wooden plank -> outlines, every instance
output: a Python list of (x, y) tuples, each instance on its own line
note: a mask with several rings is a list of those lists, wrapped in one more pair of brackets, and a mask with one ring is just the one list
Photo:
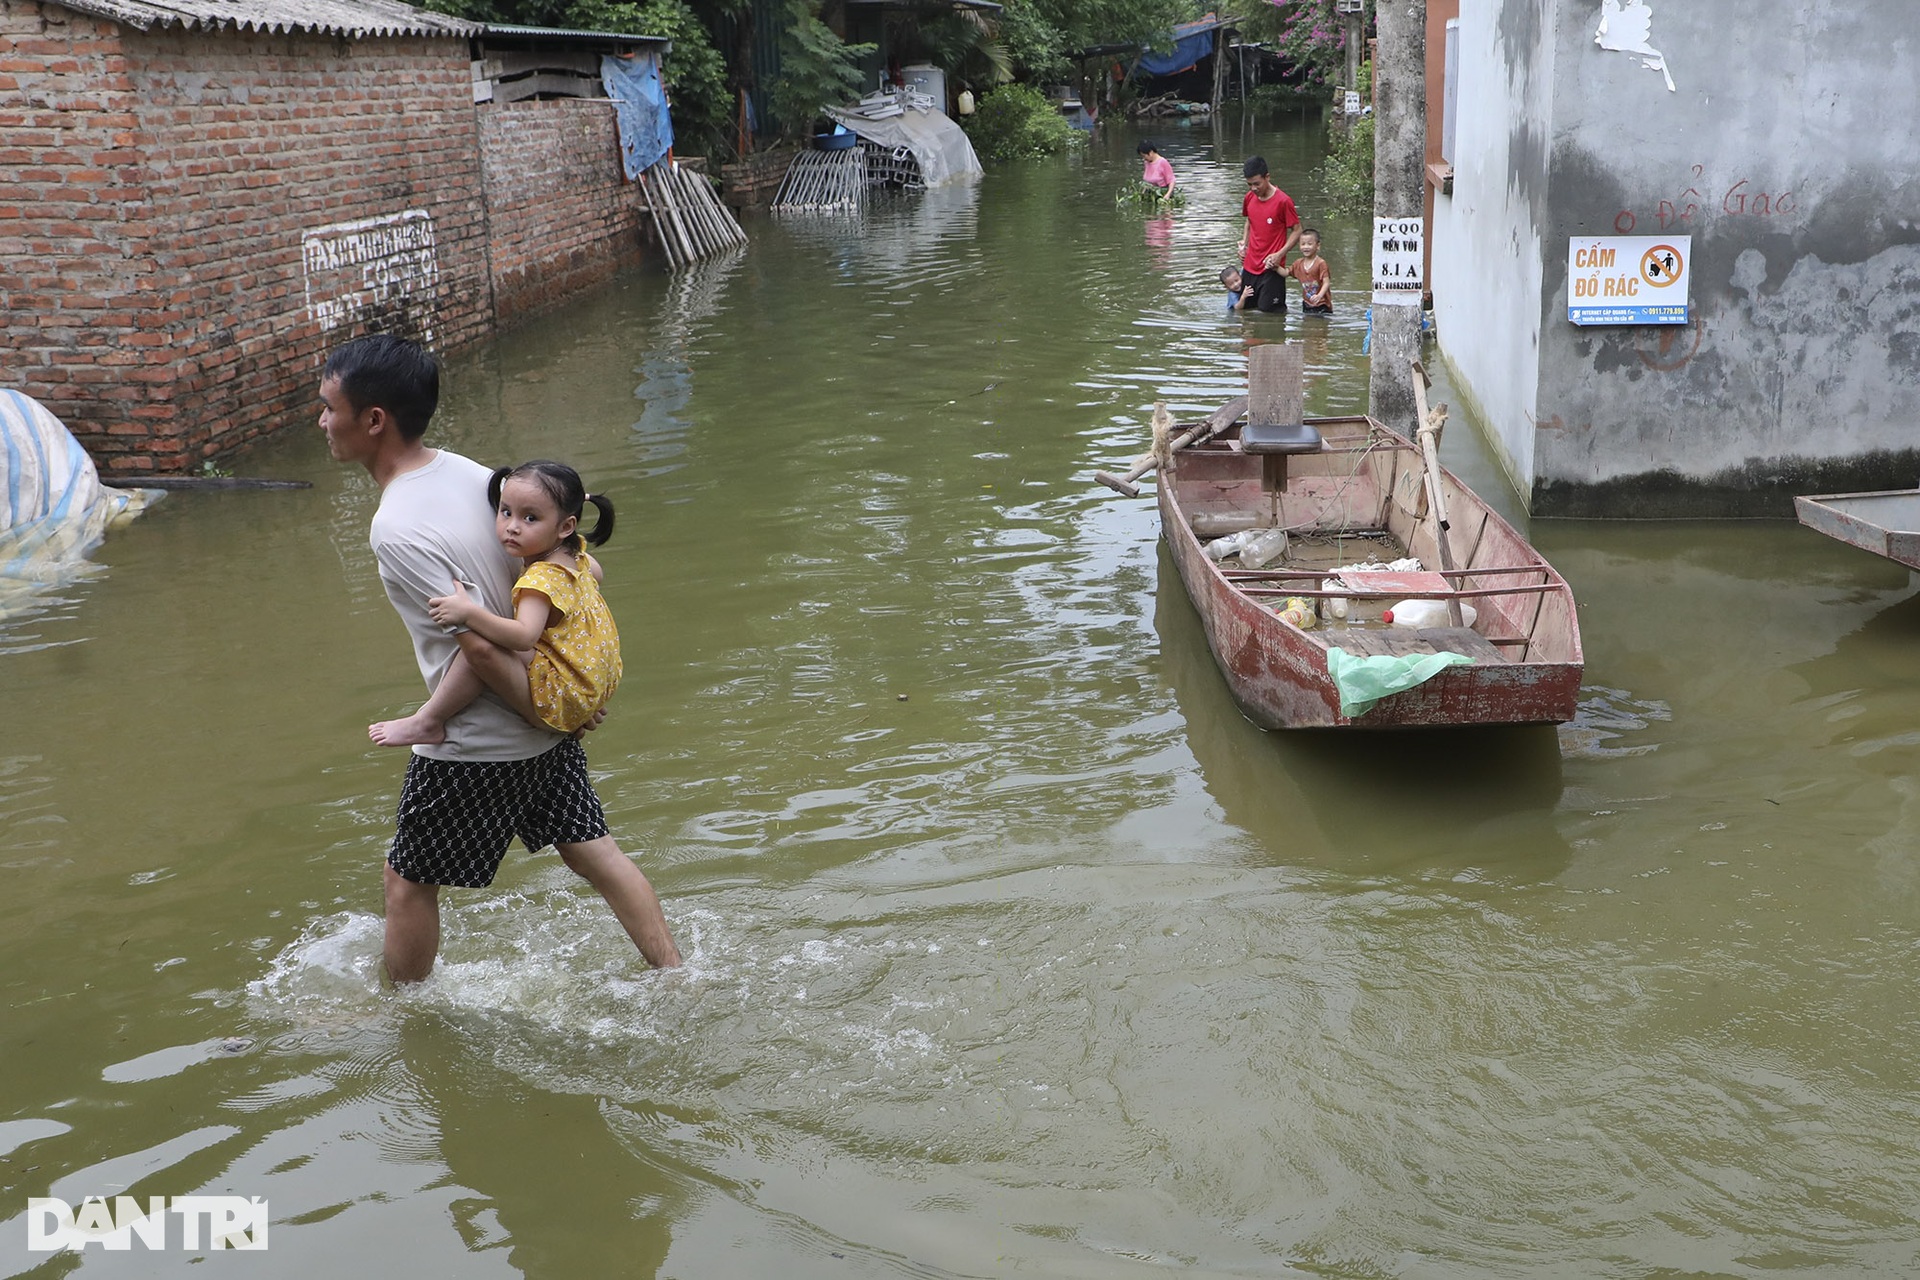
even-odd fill
[(1295, 340), (1286, 343), (1256, 345), (1249, 351), (1249, 378), (1248, 419), (1250, 424), (1298, 424), (1304, 419), (1303, 344)]
[(1535, 595), (1540, 596), (1557, 593), (1562, 589), (1559, 583), (1528, 584), (1478, 589), (1390, 592), (1383, 595), (1367, 591), (1357, 591), (1348, 587), (1333, 588), (1325, 587), (1308, 588), (1282, 584), (1269, 587), (1251, 586), (1237, 580), (1231, 580), (1234, 588), (1251, 598), (1297, 595), (1306, 598), (1342, 598), (1361, 600), (1396, 598), (1419, 600), (1446, 600), (1469, 601), (1501, 597)]
[[(1502, 574), (1533, 573), (1549, 573), (1549, 567), (1543, 564), (1458, 569), (1449, 571), (1428, 571), (1442, 578), (1469, 578)], [(1229, 569), (1225, 573), (1229, 578), (1250, 580), (1329, 576), (1329, 569), (1299, 569), (1265, 570)], [(1382, 530), (1347, 530), (1348, 536), (1357, 537), (1378, 535)]]
[(1336, 628), (1323, 631), (1323, 638), (1329, 647), (1337, 647), (1354, 656), (1388, 656), (1389, 651), (1384, 640), (1385, 632), (1351, 628)]
[(603, 98), (604, 90), (601, 80), (565, 73), (537, 73), (521, 79), (495, 81), (494, 101), (504, 103), (521, 101), (542, 93), (560, 97), (587, 98)]
[(1495, 645), (1469, 627), (1424, 629), (1416, 633), (1434, 652), (1449, 652), (1460, 653), (1486, 663), (1505, 663), (1510, 661)]
[(600, 54), (569, 52), (555, 49), (542, 51), (503, 51), (488, 53), (484, 60), (485, 73), (491, 78), (517, 75), (529, 72), (554, 71), (566, 71), (598, 79), (600, 74)]

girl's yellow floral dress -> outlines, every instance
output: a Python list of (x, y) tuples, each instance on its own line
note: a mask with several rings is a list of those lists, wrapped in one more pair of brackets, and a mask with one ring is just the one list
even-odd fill
[(516, 607), (523, 591), (531, 590), (546, 596), (559, 618), (550, 622), (538, 640), (529, 669), (531, 701), (545, 723), (561, 732), (570, 733), (587, 723), (595, 712), (606, 704), (620, 681), (623, 668), (616, 625), (592, 572), (592, 558), (582, 550), (572, 570), (552, 561), (541, 561), (528, 568), (515, 584), (513, 594)]

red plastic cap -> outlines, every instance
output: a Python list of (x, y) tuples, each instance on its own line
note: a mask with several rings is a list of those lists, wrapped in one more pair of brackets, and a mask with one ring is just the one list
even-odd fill
[(1393, 611), (1390, 609), (1383, 611), (1382, 621), (1389, 624), (1393, 623)]

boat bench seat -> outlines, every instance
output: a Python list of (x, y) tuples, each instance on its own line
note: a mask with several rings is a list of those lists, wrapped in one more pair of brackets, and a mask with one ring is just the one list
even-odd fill
[(1287, 488), (1287, 455), (1318, 453), (1324, 449), (1324, 442), (1317, 428), (1301, 423), (1250, 423), (1240, 430), (1240, 448), (1244, 454), (1262, 457), (1262, 491), (1278, 494)]
[(1260, 455), (1311, 453), (1321, 452), (1324, 446), (1323, 438), (1317, 428), (1301, 423), (1290, 424), (1276, 423), (1250, 423), (1242, 428), (1240, 439), (1243, 453)]

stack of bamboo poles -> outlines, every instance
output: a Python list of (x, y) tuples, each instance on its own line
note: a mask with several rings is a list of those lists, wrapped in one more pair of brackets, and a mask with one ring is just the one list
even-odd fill
[(868, 182), (866, 147), (857, 145), (847, 149), (831, 151), (809, 150), (799, 153), (785, 175), (772, 204), (773, 211), (858, 212), (865, 198)]
[(746, 236), (730, 210), (721, 202), (704, 176), (682, 168), (671, 160), (663, 160), (641, 173), (639, 181), (655, 223), (670, 269), (679, 269), (724, 248), (746, 244)]

